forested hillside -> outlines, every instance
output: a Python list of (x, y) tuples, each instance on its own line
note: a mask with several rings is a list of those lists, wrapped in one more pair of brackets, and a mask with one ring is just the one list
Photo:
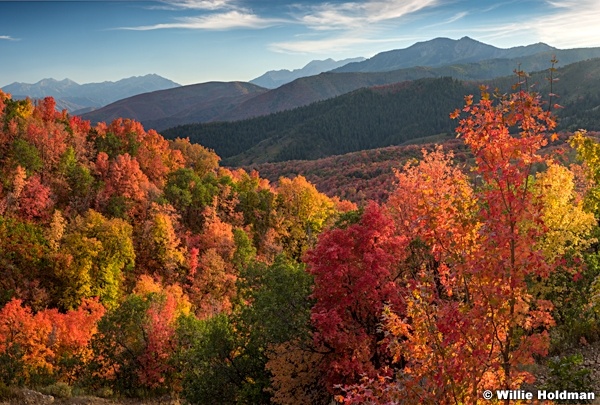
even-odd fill
[[(134, 121), (121, 119), (96, 125), (56, 111), (53, 99), (16, 101), (0, 91), (0, 398), (19, 398), (17, 387), (26, 386), (66, 398), (75, 392), (114, 398), (154, 398), (167, 395), (191, 404), (416, 404), (489, 403), (481, 397), (484, 390), (532, 388), (587, 393), (596, 389), (586, 377), (574, 382), (569, 376), (590, 374), (574, 359), (561, 354), (597, 340), (600, 329), (600, 259), (598, 251), (600, 145), (581, 131), (569, 137), (569, 148), (554, 132), (557, 126), (548, 105), (523, 85), (512, 94), (467, 96), (454, 107), (455, 155), (439, 146), (398, 159), (392, 184), (381, 185), (389, 195), (386, 201), (355, 204), (322, 194), (303, 177), (283, 178), (274, 186), (255, 172), (222, 168), (216, 153), (185, 138), (168, 139)], [(556, 354), (564, 366), (539, 384), (534, 365), (542, 366), (548, 353)], [(554, 145), (554, 150), (543, 154), (541, 149)], [(586, 164), (573, 163), (577, 154)], [(355, 172), (369, 171), (367, 163)]]
[[(224, 164), (234, 166), (299, 159), (309, 160), (356, 151), (410, 143), (423, 137), (443, 134), (452, 135), (454, 125), (448, 117), (451, 111), (462, 102), (464, 94), (477, 93), (479, 85), (484, 84), (503, 93), (509, 92), (516, 81), (513, 75), (490, 80), (471, 82), (462, 82), (450, 78), (424, 79), (358, 90), (348, 94), (292, 110), (247, 120), (225, 123), (194, 124), (176, 127), (162, 132), (169, 139), (179, 136), (189, 136), (192, 142), (197, 142), (215, 150), (224, 160)], [(553, 72), (555, 79), (551, 90), (548, 70), (534, 73), (525, 79), (527, 85), (544, 95), (555, 94), (552, 103), (559, 103), (562, 108), (557, 109), (558, 129), (574, 131), (580, 128), (600, 130), (597, 109), (600, 105), (600, 58), (569, 65)]]
[(453, 124), (448, 115), (451, 107), (461, 103), (465, 93), (476, 89), (475, 85), (468, 86), (450, 78), (438, 79), (426, 79), (402, 83), (387, 87), (362, 89), (347, 95), (296, 109), (249, 120), (227, 123), (188, 125), (162, 131), (166, 138), (170, 138), (184, 134), (193, 142), (197, 142), (213, 149), (222, 157), (226, 165), (236, 165), (297, 159), (312, 159), (354, 151), (395, 145), (428, 135), (452, 132)]

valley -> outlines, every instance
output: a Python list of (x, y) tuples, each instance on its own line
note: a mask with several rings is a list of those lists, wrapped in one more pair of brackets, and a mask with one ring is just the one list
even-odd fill
[[(82, 85), (67, 79), (5, 86), (22, 95), (0, 91), (0, 404), (281, 404), (484, 404), (486, 394), (504, 390), (592, 393), (599, 389), (600, 277), (600, 48), (558, 49), (543, 43), (502, 49), (466, 37), (456, 40), (438, 38), (359, 59), (314, 61), (299, 69), (270, 71), (250, 81), (214, 81), (181, 85), (156, 75)], [(213, 24), (211, 19), (180, 19), (178, 24)], [(151, 29), (146, 25), (126, 30), (128, 36)], [(185, 7), (209, 7), (202, 1)]]

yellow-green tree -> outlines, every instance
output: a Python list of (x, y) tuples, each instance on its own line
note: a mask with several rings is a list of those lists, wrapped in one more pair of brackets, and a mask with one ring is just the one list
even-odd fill
[(327, 220), (335, 213), (334, 204), (330, 198), (320, 192), (302, 176), (298, 176), (292, 179), (281, 178), (277, 190), (277, 210), (281, 220), (279, 230), (284, 249), (291, 257), (300, 258), (309, 246), (315, 242), (318, 234), (324, 229)]

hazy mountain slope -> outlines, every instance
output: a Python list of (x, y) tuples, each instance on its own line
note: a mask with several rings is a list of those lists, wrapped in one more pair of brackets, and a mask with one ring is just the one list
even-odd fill
[[(382, 72), (351, 72), (343, 73), (328, 72), (313, 76), (302, 78), (265, 93), (237, 106), (225, 114), (215, 118), (213, 121), (235, 121), (260, 116), (304, 106), (315, 102), (335, 97), (365, 87), (384, 85), (410, 80), (429, 78), (451, 77), (462, 80), (488, 80), (496, 77), (509, 76), (518, 68), (528, 72), (549, 69), (554, 54), (543, 52), (537, 54), (510, 59), (493, 59), (465, 64), (456, 64), (437, 67), (414, 67)], [(559, 62), (557, 66), (589, 59), (588, 55), (596, 52), (600, 58), (600, 47), (596, 51), (588, 50), (576, 50), (558, 51)]]
[[(362, 88), (390, 84), (404, 81), (448, 76), (462, 80), (483, 80), (510, 75), (519, 67), (526, 71), (533, 71), (547, 69), (554, 54), (559, 58), (559, 65), (582, 60), (596, 53), (600, 57), (600, 48), (565, 50), (557, 50), (544, 44), (531, 45), (504, 50), (466, 38), (456, 41), (440, 38), (432, 41), (413, 45), (409, 53), (415, 56), (413, 60), (405, 59), (405, 64), (412, 64), (420, 61), (439, 62), (441, 58), (467, 60), (475, 58), (503, 55), (508, 57), (501, 59), (488, 59), (470, 63), (452, 64), (434, 67), (413, 67), (381, 72), (345, 72), (339, 73), (329, 72), (307, 77), (303, 77), (269, 91), (249, 91), (241, 96), (237, 93), (231, 95), (224, 92), (223, 97), (211, 96), (197, 103), (191, 102), (185, 93), (179, 99), (175, 93), (168, 96), (168, 106), (163, 106), (160, 100), (153, 97), (143, 98), (132, 98), (124, 100), (97, 113), (83, 114), (86, 118), (96, 121), (110, 120), (119, 117), (139, 119), (146, 125), (159, 130), (190, 123), (218, 121), (236, 121), (292, 109), (335, 97)], [(422, 56), (417, 56), (419, 49), (423, 52)]]
[(80, 115), (85, 119), (89, 120), (94, 123), (102, 121), (107, 122), (119, 117), (135, 119), (143, 123), (145, 127), (159, 130), (182, 123), (208, 121), (226, 111), (241, 102), (258, 94), (265, 92), (267, 90), (252, 84), (241, 82), (210, 82), (141, 94), (118, 101), (97, 110)]
[(388, 71), (417, 66), (428, 66), (433, 67), (452, 64), (461, 64), (493, 59), (510, 59), (545, 52), (553, 51), (557, 49), (545, 44), (537, 44), (506, 49), (497, 48), (493, 46), (479, 42), (468, 37), (464, 37), (459, 40), (454, 40), (447, 38), (437, 38), (429, 41), (419, 42), (405, 49), (398, 49), (380, 53), (362, 62), (351, 63), (334, 70), (334, 72), (373, 72)]
[(310, 62), (301, 69), (295, 69), (291, 71), (286, 69), (280, 70), (271, 70), (256, 78), (249, 82), (265, 88), (273, 89), (299, 78), (316, 75), (345, 65), (349, 63), (364, 61), (366, 59), (362, 57), (358, 57), (336, 61), (330, 58), (323, 60), (314, 60)]
[[(230, 165), (246, 165), (256, 163), (282, 161), (294, 159), (313, 159), (355, 151), (412, 142), (416, 139), (434, 135), (452, 134), (457, 123), (449, 119), (449, 112), (462, 106), (464, 95), (477, 94), (480, 81), (461, 82), (450, 78), (437, 78), (401, 83), (389, 86), (363, 89), (304, 107), (267, 116), (237, 122), (188, 125), (162, 131), (169, 138), (189, 136), (191, 140), (214, 149)], [(554, 84), (553, 92), (561, 96), (551, 101), (561, 103), (565, 108), (557, 110), (561, 129), (573, 130), (581, 127), (600, 131), (600, 58), (573, 64), (557, 70), (556, 76), (561, 79)], [(526, 85), (538, 90), (543, 94), (550, 94), (546, 71), (532, 74)], [(514, 75), (482, 82), (493, 89), (497, 87), (503, 91), (509, 91), (517, 79)]]
[(33, 84), (15, 82), (2, 88), (3, 91), (21, 98), (29, 97), (34, 99), (49, 96), (55, 97), (58, 106), (63, 106), (70, 112), (84, 108), (97, 108), (121, 99), (142, 93), (159, 90), (179, 87), (179, 84), (155, 74), (151, 74), (144, 76), (137, 76), (124, 79), (114, 82), (109, 82), (80, 84), (68, 79), (59, 81), (54, 79), (45, 79)]
[(161, 132), (166, 138), (184, 137), (213, 149), (223, 158), (226, 164), (235, 165), (295, 159), (312, 159), (342, 153), (403, 143), (416, 137), (452, 131), (452, 123), (444, 106), (461, 104), (464, 96), (478, 86), (465, 84), (450, 78), (411, 81), (384, 87), (361, 89), (351, 93), (296, 109), (243, 121), (189, 125), (174, 128)]

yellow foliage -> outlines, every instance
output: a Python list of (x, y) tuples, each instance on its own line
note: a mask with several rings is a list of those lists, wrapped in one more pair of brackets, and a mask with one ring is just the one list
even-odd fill
[(538, 173), (535, 187), (543, 203), (542, 218), (547, 229), (542, 240), (538, 243), (538, 247), (543, 251), (546, 258), (551, 261), (562, 256), (571, 248), (581, 251), (588, 247), (594, 240), (589, 236), (596, 222), (593, 213), (585, 212), (582, 203), (575, 192), (574, 183), (574, 175), (568, 168), (555, 164), (551, 164), (546, 172)]
[[(577, 152), (578, 157), (584, 161), (587, 171), (588, 180), (595, 185), (600, 184), (600, 144), (591, 138), (587, 136), (585, 131), (578, 131), (570, 138), (569, 143)], [(594, 186), (588, 190), (585, 202), (586, 209), (596, 214), (596, 215), (600, 214), (600, 187)]]
[(148, 275), (142, 274), (138, 279), (135, 287), (133, 291), (135, 295), (146, 296), (150, 294), (164, 295), (166, 297), (172, 297), (176, 303), (175, 318), (176, 318), (180, 315), (189, 315), (191, 308), (191, 304), (187, 296), (179, 285), (175, 284), (164, 287), (158, 282)]

